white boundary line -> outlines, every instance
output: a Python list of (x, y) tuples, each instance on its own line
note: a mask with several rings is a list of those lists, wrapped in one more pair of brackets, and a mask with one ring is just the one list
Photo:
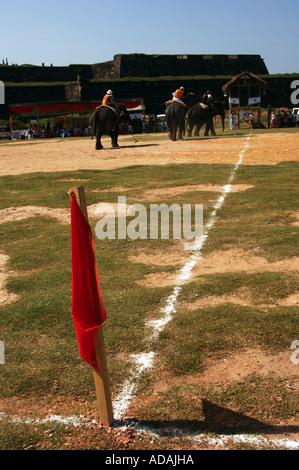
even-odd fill
[[(299, 450), (299, 441), (285, 438), (266, 438), (262, 436), (245, 434), (233, 435), (221, 435), (217, 436), (185, 430), (183, 431), (176, 428), (164, 428), (155, 430), (136, 422), (132, 420), (128, 420), (124, 425), (122, 424), (118, 426), (120, 432), (125, 432), (128, 426), (133, 427), (137, 434), (144, 435), (154, 441), (158, 439), (161, 435), (165, 436), (168, 435), (175, 439), (182, 438), (189, 439), (193, 445), (224, 447), (232, 443), (240, 443), (258, 446), (292, 450)], [(98, 426), (99, 422), (95, 420), (90, 421), (86, 418), (81, 416), (80, 417), (74, 416), (63, 417), (59, 415), (50, 415), (44, 418), (40, 418), (36, 419), (28, 417), (15, 417), (11, 418), (5, 413), (0, 413), (0, 421), (8, 421), (16, 425), (20, 424), (35, 425), (51, 425), (72, 426), (77, 428)]]
[[(168, 435), (175, 439), (182, 438), (189, 439), (193, 445), (224, 447), (232, 443), (240, 443), (266, 447), (267, 446), (274, 448), (293, 450), (299, 450), (299, 441), (283, 438), (266, 438), (262, 436), (245, 434), (235, 435), (220, 435), (218, 436), (184, 430), (185, 431), (175, 428), (162, 428), (155, 430), (141, 424), (132, 420), (128, 420), (118, 426), (120, 432), (125, 432), (128, 426), (133, 427), (137, 434), (144, 435), (154, 441), (158, 439), (161, 435), (165, 436)], [(101, 423), (95, 420), (90, 421), (86, 418), (81, 416), (80, 417), (74, 416), (63, 417), (59, 415), (49, 415), (44, 418), (18, 417), (14, 417), (10, 418), (6, 413), (0, 412), (0, 421), (7, 421), (16, 425), (20, 424), (35, 425), (52, 425), (71, 426), (79, 428), (82, 427), (92, 427), (97, 426)]]
[[(201, 257), (201, 250), (208, 237), (209, 232), (215, 224), (218, 211), (222, 208), (225, 199), (227, 195), (231, 190), (231, 185), (235, 177), (237, 171), (242, 162), (244, 154), (248, 147), (251, 136), (251, 133), (246, 139), (244, 147), (239, 154), (238, 161), (232, 170), (227, 183), (223, 188), (221, 194), (215, 204), (208, 222), (204, 228), (203, 234), (193, 245), (193, 250), (191, 251), (190, 258), (181, 269), (178, 276), (178, 282), (169, 296), (166, 301), (166, 305), (161, 311), (162, 315), (160, 319), (148, 322), (147, 324), (152, 330), (151, 334), (147, 341), (152, 344), (158, 337), (160, 333), (168, 323), (172, 320), (175, 310), (179, 295), (183, 285), (190, 279), (193, 269)], [(135, 370), (126, 381), (120, 394), (115, 399), (113, 403), (114, 416), (116, 420), (123, 419), (127, 409), (135, 395), (138, 385), (138, 381), (143, 371), (147, 370), (153, 366), (154, 357), (155, 353), (152, 351), (148, 353), (142, 353), (130, 356), (135, 364)]]

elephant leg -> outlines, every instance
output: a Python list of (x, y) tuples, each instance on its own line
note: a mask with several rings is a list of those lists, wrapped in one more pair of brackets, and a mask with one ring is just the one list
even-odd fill
[(111, 131), (111, 133), (109, 134), (111, 138), (111, 144), (113, 148), (117, 148), (119, 147), (118, 142), (118, 128), (117, 130)]
[(211, 119), (211, 120), (207, 122), (206, 130), (209, 132), (210, 130), (211, 134), (211, 135), (216, 136), (215, 130), (214, 128), (213, 119)]
[(196, 127), (196, 129), (194, 133), (195, 136), (199, 136), (200, 134), (200, 130), (202, 126), (202, 123), (199, 124), (199, 122)]
[(215, 133), (214, 124), (212, 120), (211, 125), (211, 134), (214, 136), (216, 136), (216, 131)]
[(100, 129), (97, 129), (96, 134), (96, 144), (95, 148), (96, 150), (100, 150), (104, 147), (103, 146), (101, 143), (101, 135), (102, 135), (100, 131), (98, 130)]
[(178, 139), (176, 138), (177, 132), (177, 125), (176, 123), (172, 123), (170, 130), (170, 138), (172, 141), (176, 141)]
[(185, 130), (184, 125), (185, 124), (179, 124), (178, 129), (178, 140), (183, 140), (183, 135)]
[(193, 120), (191, 119), (187, 121), (187, 127), (188, 137), (192, 137), (192, 132), (195, 124)]

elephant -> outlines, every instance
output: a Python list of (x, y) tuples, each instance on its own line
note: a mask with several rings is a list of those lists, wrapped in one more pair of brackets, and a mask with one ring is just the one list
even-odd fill
[(200, 128), (206, 123), (206, 129), (204, 135), (207, 136), (210, 130), (213, 136), (217, 135), (216, 134), (214, 129), (213, 118), (214, 116), (219, 115), (221, 116), (222, 124), (222, 130), (224, 130), (225, 117), (224, 102), (216, 99), (207, 104), (199, 103), (193, 106), (189, 111), (187, 117), (187, 125), (188, 137), (192, 137), (192, 132), (194, 125), (196, 128), (194, 135), (199, 136)]
[(180, 101), (171, 100), (166, 103), (166, 108), (165, 113), (167, 126), (169, 131), (169, 138), (173, 141), (177, 141), (177, 129), (178, 131), (178, 139), (183, 139), (183, 134), (185, 134), (185, 125), (186, 105)]
[(96, 144), (95, 149), (98, 150), (102, 149), (101, 138), (104, 135), (110, 135), (112, 147), (116, 148), (119, 147), (118, 142), (119, 127), (119, 123), (122, 122), (131, 123), (131, 119), (129, 113), (124, 105), (118, 105), (118, 109), (122, 112), (119, 114), (116, 109), (105, 105), (101, 105), (95, 109), (89, 118), (89, 122), (92, 128), (92, 140), (94, 135), (96, 136)]

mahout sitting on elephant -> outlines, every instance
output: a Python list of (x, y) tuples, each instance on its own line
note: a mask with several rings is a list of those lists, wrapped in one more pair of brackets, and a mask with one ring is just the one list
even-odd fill
[(224, 102), (218, 99), (212, 99), (207, 101), (207, 103), (199, 103), (191, 107), (187, 114), (187, 125), (188, 137), (192, 137), (192, 132), (194, 125), (196, 128), (194, 135), (199, 136), (200, 128), (206, 123), (206, 129), (204, 135), (207, 136), (210, 130), (213, 136), (216, 135), (214, 127), (213, 120), (214, 116), (219, 115), (221, 116), (222, 124), (222, 130), (224, 130), (225, 117)]
[(185, 134), (185, 127), (186, 105), (181, 101), (171, 100), (166, 103), (166, 108), (165, 112), (166, 122), (169, 132), (168, 134), (170, 139), (173, 141), (177, 141), (177, 130), (178, 132), (178, 139), (183, 139), (183, 135)]
[(182, 86), (172, 93), (172, 99), (166, 102), (165, 117), (166, 115), (166, 122), (169, 132), (169, 138), (174, 141), (178, 139), (183, 139), (183, 135), (185, 135), (185, 131), (186, 111), (190, 106), (193, 99), (194, 103), (194, 92), (186, 92), (184, 87)]
[(124, 105), (118, 104), (118, 110), (111, 106), (103, 105), (103, 104), (98, 107), (95, 110), (91, 115), (89, 119), (90, 124), (92, 129), (92, 140), (94, 135), (96, 136), (96, 150), (102, 149), (101, 138), (104, 135), (109, 135), (111, 138), (111, 143), (113, 148), (119, 147), (118, 143), (119, 125), (120, 122), (131, 123), (131, 119), (129, 113)]

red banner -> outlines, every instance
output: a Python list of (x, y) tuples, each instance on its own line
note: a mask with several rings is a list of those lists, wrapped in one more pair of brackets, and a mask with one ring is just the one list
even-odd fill
[(39, 110), (42, 112), (60, 112), (62, 108), (62, 104), (40, 104), (39, 106)]
[(19, 114), (32, 113), (35, 109), (36, 106), (34, 105), (26, 105), (24, 106), (12, 106), (11, 108), (12, 112)]
[(94, 110), (103, 103), (101, 102), (97, 103), (90, 103), (90, 107)]
[(87, 103), (67, 103), (69, 104), (64, 104), (64, 107), (66, 111), (73, 112), (84, 112), (87, 108)]
[(133, 109), (139, 106), (140, 106), (141, 102), (141, 100), (137, 100), (139, 101), (127, 101), (125, 102), (117, 101), (117, 104), (121, 104), (125, 106), (127, 110), (128, 109)]
[(80, 353), (82, 359), (89, 363), (97, 371), (96, 358), (93, 341), (98, 328), (106, 319), (107, 315), (102, 300), (97, 268), (95, 259), (94, 246), (91, 229), (89, 224), (85, 218), (77, 202), (74, 194), (71, 194), (71, 254), (72, 276), (72, 315)]
[[(33, 115), (39, 110), (40, 116), (45, 115), (57, 115), (65, 113), (89, 113), (103, 103), (100, 100), (99, 102), (84, 102), (86, 103), (78, 102), (43, 103), (30, 104), (26, 104), (14, 105), (10, 106), (12, 112), (16, 114)], [(117, 104), (121, 104), (125, 106), (127, 110), (133, 110), (141, 105), (142, 101), (140, 100), (127, 101), (123, 100), (124, 101), (117, 101)]]

